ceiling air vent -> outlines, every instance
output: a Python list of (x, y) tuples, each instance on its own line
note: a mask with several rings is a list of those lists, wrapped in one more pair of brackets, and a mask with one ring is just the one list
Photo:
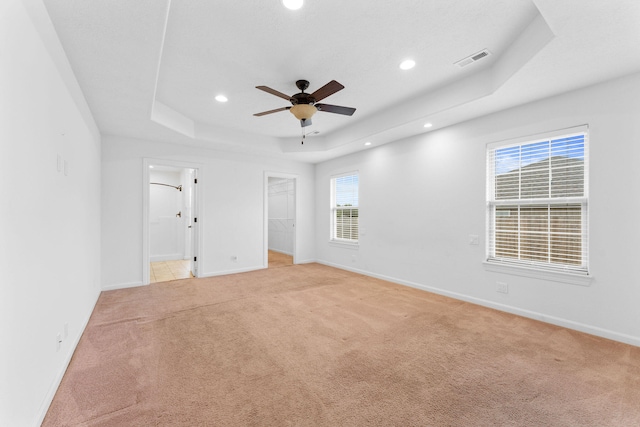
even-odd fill
[(491, 53), (486, 49), (483, 50), (478, 52), (455, 63), (458, 67), (462, 68), (490, 55)]

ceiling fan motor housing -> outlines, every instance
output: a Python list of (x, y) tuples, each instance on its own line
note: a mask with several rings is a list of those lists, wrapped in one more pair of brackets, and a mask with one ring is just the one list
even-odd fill
[(293, 105), (302, 104), (309, 104), (313, 105), (315, 103), (315, 99), (308, 94), (306, 93), (299, 93), (294, 95), (293, 95), (290, 100)]
[(309, 87), (309, 82), (306, 80), (296, 80), (296, 85), (301, 92), (294, 95), (290, 98), (290, 100), (293, 106), (289, 111), (301, 122), (302, 128), (311, 125), (311, 117), (317, 112), (317, 108), (314, 106), (315, 100), (311, 95), (303, 92)]

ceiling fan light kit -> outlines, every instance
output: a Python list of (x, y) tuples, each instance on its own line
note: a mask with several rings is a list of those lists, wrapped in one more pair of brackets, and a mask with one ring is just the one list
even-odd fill
[(313, 115), (318, 111), (314, 105), (308, 104), (297, 104), (292, 106), (289, 111), (299, 120), (306, 120), (304, 121), (310, 120)]

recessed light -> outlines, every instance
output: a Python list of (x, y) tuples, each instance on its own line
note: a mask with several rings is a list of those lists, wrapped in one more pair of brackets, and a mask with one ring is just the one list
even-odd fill
[(155, 167), (153, 165), (149, 165), (149, 168), (152, 169)]
[(400, 63), (399, 67), (403, 70), (407, 70), (412, 69), (415, 65), (415, 61), (411, 60), (412, 59), (407, 59)]
[(369, 146), (373, 143), (369, 142), (365, 142), (364, 144), (365, 146)]
[(424, 128), (429, 128), (433, 126), (431, 123), (426, 123), (425, 125), (424, 123)]
[(282, 0), (283, 5), (287, 8), (291, 10), (296, 10), (300, 9), (303, 5), (303, 0)]
[(217, 95), (215, 98), (216, 101), (223, 103), (228, 101), (228, 98), (226, 96), (222, 95)]

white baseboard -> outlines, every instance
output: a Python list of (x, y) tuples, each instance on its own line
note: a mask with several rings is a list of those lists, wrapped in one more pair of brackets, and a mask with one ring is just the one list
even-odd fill
[(39, 426), (41, 425), (44, 419), (62, 380), (71, 361), (75, 351), (92, 315), (100, 295), (100, 292), (98, 292), (88, 314), (81, 325), (80, 331), (75, 338), (68, 349), (63, 364), (63, 368), (59, 371), (49, 389), (42, 403), (34, 425)]
[[(218, 276), (242, 273), (259, 270), (267, 268), (260, 266), (258, 267), (251, 267), (236, 269), (214, 272), (202, 273), (198, 275), (198, 278), (214, 277)], [(130, 288), (134, 287), (147, 286), (141, 282), (131, 282), (125, 283), (108, 285), (101, 287), (102, 291), (108, 291), (113, 290)], [(295, 264), (300, 264), (313, 263), (317, 261), (315, 259), (306, 260), (299, 261)]]
[(454, 292), (392, 277), (348, 267), (322, 260), (317, 260), (318, 263), (340, 269), (387, 281), (422, 290), (487, 307), (528, 318), (559, 326), (616, 341), (640, 347), (640, 337), (637, 337), (570, 320), (537, 312), (519, 308)]
[(241, 273), (264, 269), (266, 268), (261, 266), (259, 267), (250, 267), (238, 269), (219, 271), (220, 272), (207, 273), (199, 274), (198, 278), (211, 277), (226, 275)]
[[(337, 264), (322, 260), (309, 259), (297, 261), (296, 264), (317, 263), (399, 284), (446, 296), (459, 300), (468, 302), (552, 324), (620, 342), (640, 347), (640, 337), (631, 336), (595, 326), (577, 322), (571, 320), (494, 302), (418, 283)], [(198, 277), (211, 277), (248, 272), (262, 269), (266, 267), (251, 267), (247, 268), (237, 269), (202, 274)], [(111, 290), (142, 286), (142, 281), (122, 284), (112, 285), (103, 287), (102, 290)]]
[(102, 291), (106, 291), (136, 287), (143, 286), (147, 286), (140, 281), (138, 282), (134, 282), (118, 284), (107, 285), (102, 287)]

